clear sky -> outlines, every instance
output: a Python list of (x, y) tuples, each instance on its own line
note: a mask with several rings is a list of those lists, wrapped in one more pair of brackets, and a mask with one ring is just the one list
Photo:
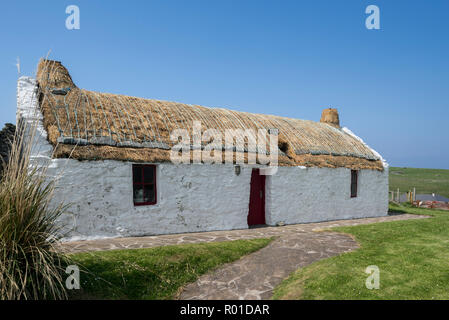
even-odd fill
[[(391, 165), (449, 169), (449, 1), (356, 0), (272, 1), (187, 0), (179, 1), (74, 1), (3, 1), (0, 6), (0, 126), (7, 122), (15, 122), (16, 86), (17, 77), (16, 58), (20, 58), (21, 75), (34, 75), (38, 60), (51, 50), (50, 58), (62, 61), (79, 87), (93, 90), (261, 113), (265, 113), (318, 121), (323, 107), (338, 107), (342, 126), (348, 127), (384, 156)], [(380, 8), (380, 30), (368, 30), (365, 26), (365, 8), (372, 4)], [(65, 24), (67, 6), (73, 4), (80, 8), (80, 30), (67, 30)]]

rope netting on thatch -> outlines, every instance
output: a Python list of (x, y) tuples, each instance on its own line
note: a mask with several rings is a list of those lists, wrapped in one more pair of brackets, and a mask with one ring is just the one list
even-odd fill
[[(257, 137), (257, 129), (277, 129), (279, 144), (282, 148), (280, 153), (294, 163), (300, 163), (300, 159), (311, 156), (344, 157), (339, 159), (357, 158), (361, 161), (366, 160), (376, 163), (368, 165), (377, 169), (381, 167), (379, 160), (368, 147), (354, 137), (346, 133), (337, 127), (324, 123), (275, 116), (233, 111), (227, 109), (207, 107), (103, 93), (99, 93), (78, 88), (73, 82), (67, 70), (60, 62), (49, 60), (41, 60), (38, 67), (37, 79), (40, 87), (40, 105), (44, 118), (44, 125), (47, 129), (49, 141), (54, 144), (85, 146), (97, 146), (86, 153), (91, 154), (93, 149), (97, 150), (102, 146), (108, 149), (107, 158), (129, 160), (130, 156), (123, 158), (124, 149), (119, 151), (119, 147), (128, 150), (149, 149), (168, 150), (176, 143), (169, 138), (174, 129), (186, 129), (192, 134), (194, 121), (201, 122), (201, 132), (212, 128), (221, 132), (223, 145), (225, 141), (224, 133), (226, 129), (242, 129), (236, 133), (245, 143), (245, 152), (251, 151), (246, 148), (248, 139)], [(245, 136), (245, 129), (253, 129)], [(344, 162), (334, 166), (347, 166)], [(203, 145), (208, 143), (203, 141)]]

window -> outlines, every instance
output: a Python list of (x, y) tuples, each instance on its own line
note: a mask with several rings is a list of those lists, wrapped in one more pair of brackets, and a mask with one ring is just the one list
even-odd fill
[(356, 170), (351, 170), (351, 198), (357, 197), (357, 191), (358, 175), (358, 171)]
[(156, 179), (156, 165), (139, 165), (135, 164), (132, 166), (133, 176), (133, 200), (135, 206), (142, 205), (151, 205), (156, 204), (157, 200)]

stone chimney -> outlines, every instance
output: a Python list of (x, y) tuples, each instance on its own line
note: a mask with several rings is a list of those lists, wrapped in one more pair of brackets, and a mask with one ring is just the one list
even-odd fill
[(325, 123), (326, 123), (337, 128), (341, 128), (340, 127), (339, 117), (337, 109), (331, 108), (327, 108), (322, 111), (320, 122)]

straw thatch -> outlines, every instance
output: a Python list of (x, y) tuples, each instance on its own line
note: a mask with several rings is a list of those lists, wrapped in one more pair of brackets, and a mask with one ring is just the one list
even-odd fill
[[(56, 148), (55, 157), (66, 157), (70, 154), (77, 159), (109, 159), (150, 162), (169, 161), (170, 148), (177, 143), (170, 139), (170, 134), (176, 129), (186, 129), (192, 134), (194, 121), (201, 121), (201, 132), (211, 128), (216, 129), (221, 133), (224, 144), (224, 129), (277, 129), (279, 133), (280, 165), (303, 165), (307, 166), (360, 168), (383, 170), (382, 163), (374, 153), (360, 141), (339, 128), (338, 113), (331, 112), (326, 116), (326, 122), (318, 122), (242, 112), (219, 108), (214, 108), (111, 94), (94, 92), (78, 88), (73, 82), (67, 70), (60, 62), (48, 60), (40, 60), (37, 77), (40, 88), (40, 105), (44, 118), (44, 125), (48, 133), (48, 139)], [(236, 150), (247, 153), (249, 137), (239, 136), (245, 143), (245, 150)]]

